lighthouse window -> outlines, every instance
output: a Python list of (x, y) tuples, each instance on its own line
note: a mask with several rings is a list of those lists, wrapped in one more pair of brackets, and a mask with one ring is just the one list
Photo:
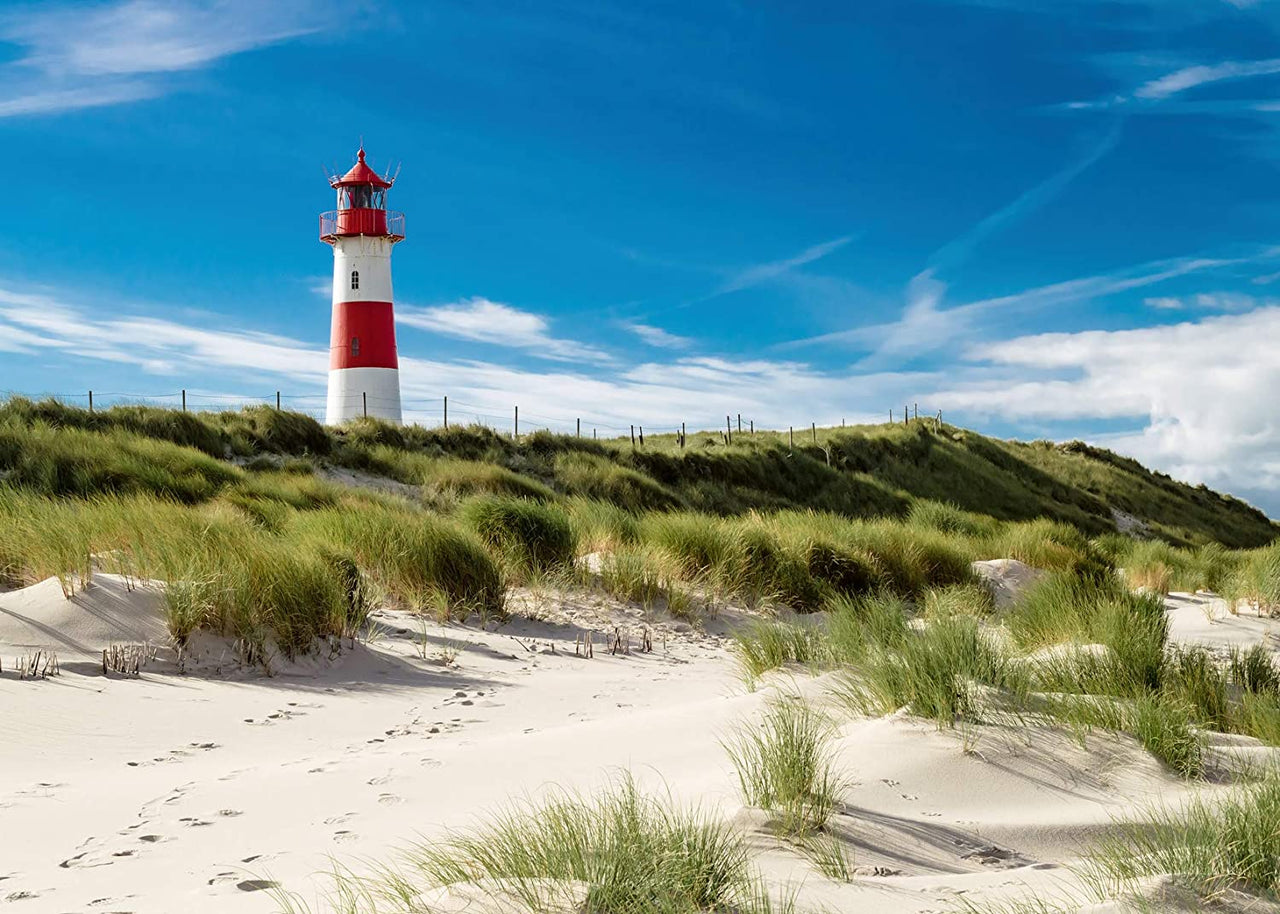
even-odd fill
[(351, 290), (359, 290), (359, 275), (358, 271), (353, 270), (351, 274)]
[(358, 337), (353, 337), (351, 341), (351, 353), (352, 357), (358, 357), (360, 354), (360, 341)]

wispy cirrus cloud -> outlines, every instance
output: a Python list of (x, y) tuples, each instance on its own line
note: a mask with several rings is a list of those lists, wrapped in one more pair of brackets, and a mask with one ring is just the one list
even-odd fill
[(622, 328), (635, 335), (643, 342), (650, 346), (667, 349), (686, 349), (692, 346), (694, 341), (690, 338), (673, 334), (666, 330), (655, 326), (638, 322), (622, 322)]
[(1137, 99), (1161, 100), (1202, 85), (1226, 81), (1280, 74), (1280, 58), (1252, 61), (1230, 61), (1209, 65), (1188, 66), (1142, 84), (1133, 93)]
[(1253, 310), (1258, 307), (1274, 305), (1275, 299), (1264, 299), (1248, 294), (1233, 292), (1211, 292), (1179, 297), (1175, 296), (1167, 296), (1147, 298), (1143, 301), (1147, 306), (1159, 310), (1198, 310), (1232, 312), (1243, 312)]
[(909, 351), (922, 352), (932, 351), (963, 334), (979, 314), (994, 305), (981, 302), (949, 309), (943, 308), (947, 287), (940, 274), (958, 268), (971, 258), (977, 247), (989, 237), (1041, 208), (1061, 194), (1079, 176), (1114, 150), (1121, 136), (1121, 125), (1118, 121), (1097, 141), (1087, 146), (1083, 153), (1009, 203), (994, 211), (931, 255), (926, 268), (912, 278), (907, 285), (905, 305), (898, 321), (824, 334), (784, 344), (789, 347), (813, 344), (850, 343), (872, 347), (876, 351), (864, 361), (865, 366)]
[(458, 302), (426, 308), (400, 307), (396, 315), (400, 324), (428, 332), (460, 339), (522, 350), (535, 357), (561, 361), (582, 360), (597, 363), (612, 362), (612, 356), (602, 349), (575, 341), (552, 336), (549, 321), (543, 316), (482, 297), (475, 297)]
[(0, 68), (0, 117), (51, 113), (118, 104), (160, 96), (172, 87), (162, 76), (207, 66), (222, 58), (319, 31), (335, 23), (332, 5), (285, 0), (262, 3), (251, 0), (125, 0), (111, 3), (87, 4), (28, 5), (0, 14), (0, 41), (21, 47), (18, 57)]
[(756, 264), (732, 272), (720, 286), (702, 300), (706, 300), (739, 291), (777, 279), (801, 267), (819, 260), (842, 248), (853, 240), (853, 235), (847, 235), (813, 245), (790, 257), (778, 260)]

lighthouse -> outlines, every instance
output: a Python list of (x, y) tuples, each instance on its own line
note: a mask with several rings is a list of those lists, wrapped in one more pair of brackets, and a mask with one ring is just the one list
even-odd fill
[(402, 419), (392, 295), (391, 258), (393, 246), (404, 239), (404, 215), (386, 210), (386, 195), (395, 177), (383, 177), (366, 164), (364, 148), (359, 148), (356, 164), (346, 174), (329, 179), (337, 194), (337, 209), (320, 215), (320, 239), (334, 248), (331, 334), (326, 423), (332, 426), (363, 415), (399, 424)]

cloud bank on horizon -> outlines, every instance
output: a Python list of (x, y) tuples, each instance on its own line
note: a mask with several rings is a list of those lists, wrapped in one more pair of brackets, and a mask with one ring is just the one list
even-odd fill
[(0, 389), (34, 394), (95, 388), (145, 394), (179, 388), (256, 399), (282, 388), (300, 403), (324, 393), (328, 262), (308, 222), (330, 204), (317, 165), (347, 157), (363, 132), (371, 152), (407, 160), (392, 203), (409, 214), (409, 240), (395, 255), (406, 418), (432, 423), (446, 394), (454, 417), (501, 424), (516, 403), (527, 426), (624, 428), (715, 427), (736, 412), (764, 427), (878, 420), (909, 402), (994, 434), (1094, 440), (1185, 479), (1229, 490), (1280, 514), (1280, 358), (1280, 321), (1277, 174), (1280, 59), (1267, 52), (1280, 31), (1280, 4), (1269, 2), (1032, 3), (1028, 0), (877, 0), (827, 17), (726, 5), (657, 14), (618, 4), (567, 4), (552, 10), (500, 3), (483, 13), (456, 4), (110, 0), (89, 4), (34, 4), (0, 12), (0, 128), (30, 208), (0, 231)]

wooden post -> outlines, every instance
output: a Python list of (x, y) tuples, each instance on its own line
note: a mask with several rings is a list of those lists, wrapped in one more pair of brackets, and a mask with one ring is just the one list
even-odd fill
[(754, 420), (750, 420), (750, 435), (754, 437)]
[(367, 392), (362, 392), (363, 415), (367, 419)]
[(88, 394), (88, 408), (91, 415), (94, 411), (93, 391), (89, 389)]
[(813, 442), (816, 444), (816, 422), (811, 424)]
[(685, 447), (686, 435), (686, 424), (682, 420), (680, 438), (680, 444), (682, 450)]
[(845, 421), (844, 417), (842, 417), (841, 424), (841, 429), (845, 428)]
[(889, 423), (892, 424), (893, 422), (893, 416), (892, 409), (890, 409), (889, 412)]
[(181, 392), (182, 410), (185, 413), (187, 410), (186, 394), (186, 390), (184, 388)]
[(644, 436), (643, 427), (642, 424), (639, 428), (639, 443), (643, 448), (644, 442)]
[(918, 402), (913, 405), (913, 418), (918, 420)]
[(739, 412), (737, 415), (737, 431), (740, 435), (742, 430), (741, 423), (741, 415)]
[(514, 409), (513, 439), (518, 439), (519, 431), (519, 419), (518, 404)]
[(789, 445), (792, 450), (794, 449), (794, 431), (793, 427), (789, 427)]
[(580, 418), (576, 418), (576, 431), (575, 436), (579, 438), (581, 437), (581, 422)]
[(631, 442), (634, 449), (636, 444), (635, 433), (635, 426), (633, 423), (630, 427)]
[(910, 414), (906, 405), (904, 405), (904, 424), (909, 424), (910, 420)]
[(593, 428), (593, 440), (597, 439), (597, 430)]
[(281, 392), (277, 390), (276, 395), (276, 407), (277, 411), (281, 411)]
[(726, 414), (726, 444), (732, 444), (732, 430), (731, 417)]
[(447, 395), (443, 397), (443, 426), (446, 431), (448, 428), (448, 399)]

